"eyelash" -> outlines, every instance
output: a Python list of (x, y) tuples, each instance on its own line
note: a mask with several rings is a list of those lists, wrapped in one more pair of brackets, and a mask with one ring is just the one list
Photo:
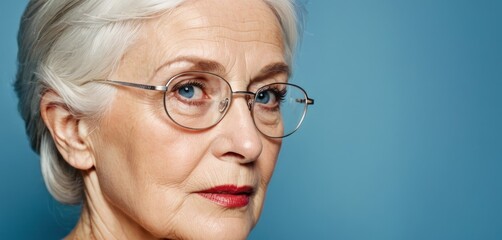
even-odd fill
[(188, 82), (179, 83), (174, 86), (172, 90), (173, 91), (177, 91), (182, 88), (188, 86), (194, 86), (200, 88), (202, 90), (204, 90), (205, 86), (205, 84), (199, 81), (193, 80), (188, 80)]

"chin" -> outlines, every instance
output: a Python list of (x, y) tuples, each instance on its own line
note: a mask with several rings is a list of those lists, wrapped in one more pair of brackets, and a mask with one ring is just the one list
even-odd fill
[(254, 226), (254, 222), (250, 222), (246, 220), (242, 219), (220, 219), (213, 222), (209, 221), (200, 226), (200, 232), (195, 232), (198, 231), (194, 229), (194, 235), (189, 236), (190, 239), (227, 239), (231, 240), (246, 239)]
[(163, 221), (157, 218), (157, 221), (151, 221), (155, 219), (149, 219), (149, 224), (142, 225), (145, 229), (158, 238), (169, 239), (229, 239), (233, 240), (246, 239), (256, 224), (259, 214), (259, 209), (256, 209), (249, 205), (242, 208), (223, 208), (212, 203), (204, 203), (198, 202), (199, 204), (189, 206), (190, 211), (181, 211), (173, 218), (167, 221)]
[(256, 222), (245, 219), (231, 218), (220, 218), (218, 219), (197, 219), (183, 223), (184, 226), (176, 226), (176, 231), (162, 234), (151, 234), (164, 239), (205, 239), (212, 240), (210, 239), (226, 240), (224, 239), (233, 240), (246, 239)]

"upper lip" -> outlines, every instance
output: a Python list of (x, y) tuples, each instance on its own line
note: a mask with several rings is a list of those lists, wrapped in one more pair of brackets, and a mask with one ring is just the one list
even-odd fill
[(249, 195), (253, 194), (254, 190), (254, 188), (250, 186), (241, 186), (239, 187), (235, 185), (219, 185), (221, 186), (217, 186), (197, 192), (198, 193), (205, 193), (222, 194), (226, 194), (241, 195), (239, 194)]

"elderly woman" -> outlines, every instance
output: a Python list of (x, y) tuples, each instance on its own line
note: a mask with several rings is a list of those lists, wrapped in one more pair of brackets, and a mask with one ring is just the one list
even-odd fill
[(302, 88), (289, 83), (292, 51), (295, 47), (298, 31), (294, 4), (288, 0), (196, 0), (192, 1), (142, 0), (105, 1), (101, 0), (31, 0), (24, 14), (19, 35), (19, 67), (15, 87), (20, 100), (19, 105), (32, 146), (40, 155), (42, 172), (49, 192), (59, 201), (66, 204), (83, 204), (80, 220), (66, 239), (245, 239), (258, 220), (283, 138), (297, 130), (303, 120), (308, 105), (313, 103)]

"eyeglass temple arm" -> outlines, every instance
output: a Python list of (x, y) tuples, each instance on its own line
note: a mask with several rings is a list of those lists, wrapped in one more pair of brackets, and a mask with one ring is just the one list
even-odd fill
[(297, 101), (295, 102), (300, 103), (306, 103), (308, 105), (314, 105), (314, 99), (306, 98), (299, 98), (295, 100)]
[(136, 83), (119, 81), (113, 80), (102, 79), (100, 80), (95, 80), (94, 82), (106, 83), (111, 84), (123, 86), (138, 88), (147, 90), (162, 91), (167, 91), (167, 87), (165, 86), (157, 86), (141, 84)]

